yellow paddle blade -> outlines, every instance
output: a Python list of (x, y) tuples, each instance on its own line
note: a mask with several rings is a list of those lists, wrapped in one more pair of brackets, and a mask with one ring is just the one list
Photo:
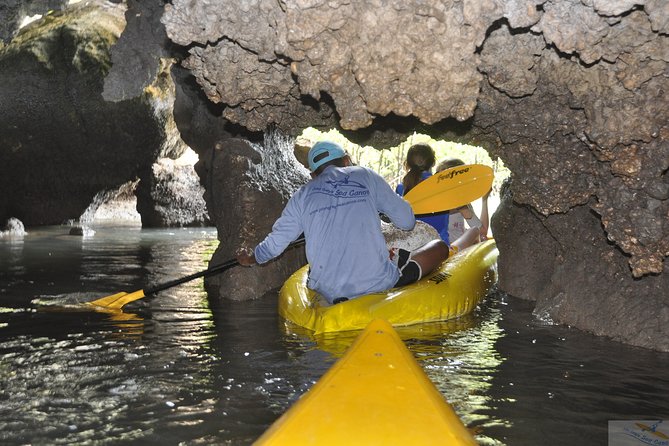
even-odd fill
[(118, 293), (98, 299), (94, 301), (88, 302), (89, 305), (111, 308), (115, 308), (119, 309), (128, 303), (138, 300), (145, 297), (144, 290), (140, 290), (130, 293), (122, 292)]
[(435, 174), (421, 182), (409, 191), (404, 197), (411, 205), (416, 215), (421, 215), (445, 211), (461, 207), (481, 197), (490, 190), (494, 176), (493, 169), (489, 166), (478, 164), (471, 164), (454, 167)]

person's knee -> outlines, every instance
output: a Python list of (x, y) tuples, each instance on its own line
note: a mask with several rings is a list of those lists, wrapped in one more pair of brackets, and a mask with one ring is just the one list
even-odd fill
[(435, 247), (434, 249), (438, 252), (438, 257), (442, 258), (444, 261), (449, 255), (449, 246), (445, 241), (441, 240), (436, 240)]
[(442, 240), (433, 240), (422, 247), (412, 254), (411, 258), (420, 266), (423, 275), (430, 273), (444, 261), (449, 257), (449, 245)]
[(430, 242), (425, 246), (426, 252), (430, 252), (430, 256), (434, 261), (438, 261), (445, 260), (449, 255), (449, 246), (444, 240), (438, 239), (440, 240), (434, 240)]

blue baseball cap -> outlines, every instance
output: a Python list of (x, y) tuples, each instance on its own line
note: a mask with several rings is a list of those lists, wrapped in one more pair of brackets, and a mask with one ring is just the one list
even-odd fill
[(346, 156), (346, 153), (342, 147), (336, 143), (329, 141), (319, 141), (308, 151), (308, 161), (311, 172), (315, 172), (320, 166), (330, 161)]

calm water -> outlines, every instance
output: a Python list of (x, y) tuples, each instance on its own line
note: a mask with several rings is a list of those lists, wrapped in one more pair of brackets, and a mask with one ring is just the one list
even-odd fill
[[(354, 333), (312, 339), (305, 333), (287, 327), (276, 315), (275, 296), (268, 295), (251, 302), (225, 302), (214, 311), (210, 307), (200, 279), (128, 305), (124, 317), (85, 311), (77, 304), (121, 291), (132, 291), (203, 270), (217, 243), (214, 229), (160, 230), (102, 227), (91, 237), (68, 236), (69, 227), (36, 228), (21, 240), (0, 239), (0, 444), (220, 444), (249, 445), (333, 364), (354, 338)], [(607, 445), (607, 421), (613, 419), (669, 419), (669, 355), (629, 347), (567, 328), (545, 325), (530, 316), (531, 304), (496, 293), (472, 316), (455, 321), (398, 330), (431, 378), (484, 445)]]

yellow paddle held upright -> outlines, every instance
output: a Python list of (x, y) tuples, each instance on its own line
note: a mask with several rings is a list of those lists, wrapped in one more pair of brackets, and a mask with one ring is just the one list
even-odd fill
[(422, 215), (441, 212), (461, 207), (481, 197), (489, 191), (492, 185), (494, 174), (492, 167), (480, 164), (472, 164), (458, 166), (439, 172), (422, 181), (408, 192), (404, 197), (411, 205), (416, 215)]

